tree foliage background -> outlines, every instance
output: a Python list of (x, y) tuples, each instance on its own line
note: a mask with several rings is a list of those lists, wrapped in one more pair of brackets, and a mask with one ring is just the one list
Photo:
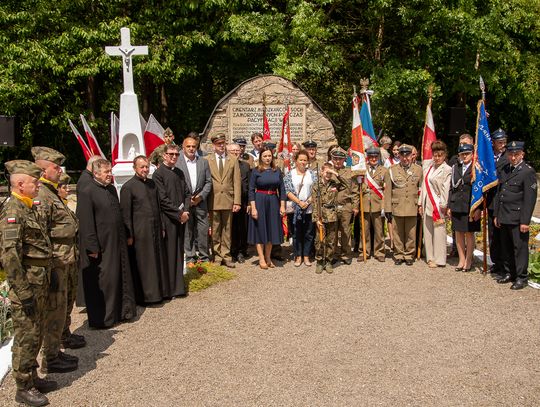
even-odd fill
[(19, 147), (0, 149), (0, 159), (28, 158), (30, 145), (47, 145), (66, 153), (68, 168), (82, 168), (85, 161), (66, 121), (85, 113), (104, 150), (109, 151), (109, 114), (119, 109), (119, 96), (122, 91), (121, 59), (104, 54), (104, 46), (119, 44), (120, 27), (131, 27), (132, 44), (149, 46), (150, 55), (134, 57), (136, 91), (145, 117), (152, 113), (179, 135), (203, 128), (216, 102), (240, 82), (261, 73), (276, 73), (297, 82), (317, 101), (336, 123), (338, 139), (344, 147), (350, 142), (352, 88), (363, 76), (371, 79), (373, 120), (376, 129), (417, 145), (421, 139), (429, 83), (435, 83), (433, 110), (438, 137), (453, 143), (447, 136), (449, 107), (466, 107), (468, 130), (475, 131), (476, 103), (480, 96), (478, 77), (482, 75), (487, 85), (487, 105), (491, 130), (502, 127), (515, 139), (526, 139), (528, 158), (540, 159), (540, 145), (536, 141), (540, 126), (540, 18), (540, 0), (244, 0), (1, 0), (0, 13), (0, 114), (20, 116), (22, 135)]

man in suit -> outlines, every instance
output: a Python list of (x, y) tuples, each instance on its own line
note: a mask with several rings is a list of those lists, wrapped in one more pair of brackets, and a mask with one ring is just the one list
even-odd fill
[(232, 214), (239, 211), (241, 207), (241, 177), (239, 164), (237, 159), (226, 154), (226, 143), (224, 134), (218, 134), (211, 138), (213, 145), (214, 153), (209, 154), (206, 158), (209, 164), (212, 180), (213, 191), (210, 195), (209, 204), (209, 208), (211, 215), (212, 238), (213, 244), (214, 262), (219, 264), (223, 263), (226, 267), (235, 268), (230, 252), (231, 244), (231, 234)]
[[(500, 241), (500, 230), (494, 226), (494, 203), (497, 188), (491, 188), (486, 194), (488, 214), (488, 227), (489, 249), (489, 253), (491, 261), (493, 264), (490, 268), (490, 273), (496, 278), (502, 277), (504, 273), (502, 254), (502, 249)], [(500, 179), (502, 169), (509, 162), (505, 153), (507, 141), (507, 135), (503, 129), (498, 129), (492, 133), (492, 141), (494, 156), (498, 178)]]
[(263, 147), (263, 135), (260, 133), (253, 133), (251, 137), (251, 140), (254, 147), (252, 151), (248, 153), (253, 157), (253, 161), (254, 165), (253, 166), (257, 165), (259, 157), (259, 154)]
[(394, 240), (394, 259), (396, 265), (401, 265), (404, 261), (408, 266), (412, 266), (414, 262), (417, 220), (418, 206), (417, 208), (418, 193), (422, 180), (422, 168), (418, 165), (412, 162), (413, 158), (412, 153), (414, 147), (404, 144), (399, 147), (400, 163), (390, 167), (385, 177), (384, 210), (388, 221), (392, 223)]
[(507, 148), (507, 154), (509, 162), (502, 169), (494, 207), (494, 225), (500, 229), (500, 234), (503, 264), (505, 276), (497, 281), (501, 284), (513, 282), (511, 289), (516, 290), (522, 289), (527, 286), (527, 280), (529, 227), (537, 196), (537, 182), (535, 170), (523, 161), (524, 155), (524, 143), (520, 141), (512, 141)]
[[(191, 194), (191, 198), (189, 214), (189, 218), (186, 224), (184, 240), (185, 260), (188, 267), (193, 267), (196, 260), (203, 262), (207, 262), (210, 258), (208, 244), (208, 233), (209, 227), (207, 199), (211, 192), (212, 188), (212, 180), (208, 163), (205, 159), (197, 155), (197, 150), (198, 144), (195, 138), (187, 136), (183, 142), (183, 152), (177, 161), (176, 165), (183, 173), (189, 190)], [(199, 255), (197, 259), (197, 247)]]
[[(248, 197), (249, 179), (251, 171), (250, 165), (245, 161), (239, 158), (238, 163), (240, 168), (241, 178), (241, 207), (239, 211), (233, 214), (232, 229), (231, 256), (232, 255), (233, 262), (244, 263), (247, 253), (248, 244), (247, 243), (247, 219)], [(232, 139), (235, 143), (227, 145), (227, 153), (235, 157), (240, 158), (241, 154), (241, 146), (235, 142), (237, 141), (242, 142), (242, 139)]]

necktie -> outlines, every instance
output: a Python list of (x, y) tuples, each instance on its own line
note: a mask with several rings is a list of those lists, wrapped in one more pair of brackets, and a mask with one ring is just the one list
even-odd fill
[(224, 175), (223, 174), (223, 157), (221, 156), (219, 156), (218, 168), (220, 176)]

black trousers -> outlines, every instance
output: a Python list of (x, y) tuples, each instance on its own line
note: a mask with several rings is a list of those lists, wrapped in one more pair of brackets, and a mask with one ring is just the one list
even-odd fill
[(501, 239), (500, 232), (500, 228), (497, 228), (494, 224), (494, 220), (493, 211), (488, 211), (488, 227), (489, 249), (489, 253), (492, 263), (494, 263), (494, 272), (501, 274), (505, 271), (504, 270), (502, 255)]
[(523, 280), (527, 280), (528, 254), (528, 250), (529, 232), (523, 233), (520, 232), (519, 225), (512, 225), (502, 224), (500, 230), (500, 242), (502, 249), (502, 261), (504, 268), (504, 273), (515, 279)]
[(231, 243), (231, 256), (234, 258), (240, 254), (247, 255), (247, 250), (248, 246), (247, 239), (248, 232), (247, 227), (248, 220), (246, 210), (246, 206), (242, 206), (239, 212), (233, 213), (232, 220)]

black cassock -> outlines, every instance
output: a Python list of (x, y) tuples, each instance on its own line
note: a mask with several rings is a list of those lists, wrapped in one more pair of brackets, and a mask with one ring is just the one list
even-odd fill
[(165, 296), (163, 292), (163, 281), (167, 279), (164, 243), (162, 237), (163, 225), (161, 219), (157, 186), (152, 179), (143, 179), (135, 175), (123, 185), (120, 194), (120, 203), (124, 220), (128, 235), (134, 239), (133, 244), (129, 249), (131, 268), (134, 280), (136, 299), (138, 303), (149, 303), (161, 301)]
[[(80, 191), (91, 183), (93, 182), (93, 173), (85, 168), (82, 172), (76, 185), (76, 193), (78, 197), (80, 192)], [(78, 274), (78, 281), (76, 299), (76, 305), (79, 307), (84, 307), (87, 305), (85, 304), (84, 291), (82, 281), (82, 272), (79, 267)]]
[[(76, 213), (79, 220), (80, 268), (82, 272), (82, 281), (86, 303), (89, 326), (97, 328), (107, 328), (122, 320), (128, 320), (136, 316), (136, 311), (133, 285), (128, 256), (126, 234), (121, 210), (116, 190), (112, 185), (104, 186), (94, 180), (79, 191), (77, 209)], [(89, 253), (99, 253), (96, 259), (89, 257)]]
[(163, 221), (165, 232), (165, 240), (167, 263), (168, 281), (164, 282), (163, 289), (164, 297), (182, 296), (185, 295), (183, 272), (184, 250), (184, 238), (185, 224), (181, 224), (179, 220), (181, 213), (189, 209), (190, 201), (190, 193), (182, 171), (176, 167), (170, 168), (163, 164), (153, 173), (153, 178), (158, 188), (161, 210), (163, 214)]

